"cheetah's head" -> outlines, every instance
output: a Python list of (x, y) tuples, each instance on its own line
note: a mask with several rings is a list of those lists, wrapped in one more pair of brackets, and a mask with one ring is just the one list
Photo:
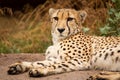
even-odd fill
[(82, 11), (77, 11), (73, 9), (55, 9), (51, 8), (50, 10), (49, 8), (49, 13), (52, 25), (52, 29), (51, 31), (53, 39), (53, 43), (56, 43), (70, 36), (71, 35), (75, 34), (81, 30), (79, 29), (83, 26), (81, 24), (83, 23), (87, 15), (87, 14), (86, 12), (81, 10)]

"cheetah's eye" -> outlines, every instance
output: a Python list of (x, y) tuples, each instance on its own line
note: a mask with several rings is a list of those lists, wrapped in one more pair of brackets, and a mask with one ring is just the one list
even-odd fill
[(58, 17), (53, 17), (54, 20), (58, 21)]
[(68, 16), (67, 21), (71, 21), (75, 18), (70, 17), (69, 18)]

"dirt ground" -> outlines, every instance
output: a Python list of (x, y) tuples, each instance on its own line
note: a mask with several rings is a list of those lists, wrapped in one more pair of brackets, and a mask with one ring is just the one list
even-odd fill
[(22, 53), (20, 54), (0, 54), (0, 80), (85, 80), (91, 75), (98, 73), (99, 71), (92, 70), (82, 71), (77, 71), (66, 73), (59, 74), (47, 76), (45, 77), (40, 77), (36, 78), (30, 77), (29, 76), (27, 72), (22, 74), (16, 75), (8, 75), (7, 73), (8, 67), (9, 65), (18, 61), (33, 61), (44, 60), (44, 55), (42, 54), (26, 54)]

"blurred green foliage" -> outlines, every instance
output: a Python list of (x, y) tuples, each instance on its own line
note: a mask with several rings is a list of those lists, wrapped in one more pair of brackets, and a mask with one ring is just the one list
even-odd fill
[(109, 17), (107, 19), (107, 23), (104, 25), (105, 26), (100, 28), (100, 32), (102, 36), (120, 36), (120, 0), (112, 0), (113, 4), (113, 7), (110, 7), (109, 11), (108, 12)]

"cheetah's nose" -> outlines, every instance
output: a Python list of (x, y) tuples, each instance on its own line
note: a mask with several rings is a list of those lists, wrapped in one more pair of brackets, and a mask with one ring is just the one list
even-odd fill
[(58, 30), (57, 28), (58, 32), (62, 33), (65, 29), (66, 28), (58, 28)]

